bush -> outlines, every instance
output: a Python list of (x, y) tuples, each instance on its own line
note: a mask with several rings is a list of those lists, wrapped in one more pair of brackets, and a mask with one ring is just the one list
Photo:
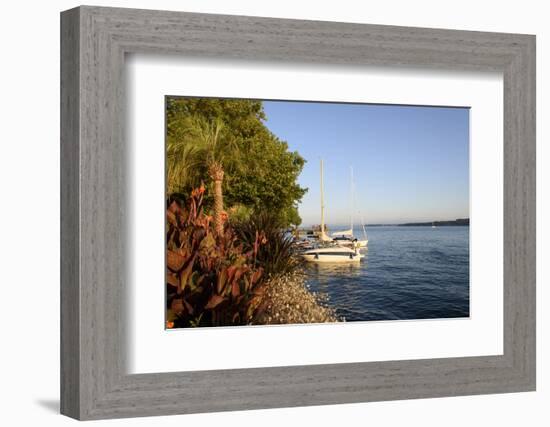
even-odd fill
[(226, 224), (223, 235), (215, 235), (211, 217), (205, 214), (202, 207), (204, 188), (202, 187), (193, 191), (185, 208), (176, 200), (169, 200), (167, 211), (167, 241), (166, 264), (167, 302), (167, 327), (239, 325), (252, 323), (262, 310), (262, 296), (265, 286), (264, 273), (257, 256), (262, 247), (261, 236), (257, 233), (251, 246), (240, 243), (231, 227)]
[(257, 237), (261, 235), (263, 244), (258, 249), (256, 257), (256, 261), (263, 269), (268, 276), (274, 276), (294, 272), (301, 264), (301, 260), (294, 255), (293, 239), (291, 235), (286, 232), (280, 219), (276, 216), (267, 212), (259, 212), (251, 215), (249, 219), (245, 221), (233, 221), (233, 225), (237, 238), (243, 243), (245, 250), (251, 251), (255, 246)]

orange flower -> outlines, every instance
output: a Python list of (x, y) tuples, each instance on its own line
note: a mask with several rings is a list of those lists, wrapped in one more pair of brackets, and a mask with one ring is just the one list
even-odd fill
[(204, 184), (201, 183), (200, 187), (192, 189), (191, 195), (193, 198), (197, 198), (205, 193), (205, 188)]
[(166, 321), (166, 328), (168, 329), (172, 329), (174, 326), (174, 322), (172, 321)]

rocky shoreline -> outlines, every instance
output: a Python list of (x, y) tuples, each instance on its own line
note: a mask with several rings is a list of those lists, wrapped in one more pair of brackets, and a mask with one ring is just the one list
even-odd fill
[(273, 278), (267, 283), (264, 299), (265, 308), (261, 316), (256, 320), (254, 324), (291, 324), (314, 323), (340, 322), (344, 320), (337, 316), (335, 310), (331, 308), (327, 305), (327, 295), (311, 291), (307, 288), (305, 274), (299, 270), (295, 272)]

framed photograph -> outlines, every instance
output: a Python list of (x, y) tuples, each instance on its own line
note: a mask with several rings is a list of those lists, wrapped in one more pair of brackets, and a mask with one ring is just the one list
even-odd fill
[(535, 36), (525, 35), (292, 20), (83, 6), (61, 13), (61, 413), (81, 420), (313, 405), (535, 390)]
[(469, 107), (456, 107), (365, 104), (167, 96), (166, 101), (166, 191), (167, 209), (166, 290), (167, 328), (317, 323), (353, 321), (469, 318)]

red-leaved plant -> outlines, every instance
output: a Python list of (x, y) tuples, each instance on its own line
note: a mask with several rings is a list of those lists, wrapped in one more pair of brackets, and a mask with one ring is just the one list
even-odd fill
[(256, 259), (260, 246), (267, 241), (261, 232), (256, 233), (255, 243), (250, 250), (245, 251), (237, 239), (230, 225), (226, 223), (221, 234), (215, 231), (212, 221), (212, 217), (204, 213), (202, 203), (205, 189), (201, 187), (193, 191), (186, 206), (182, 206), (176, 200), (169, 203), (167, 210), (166, 273), (167, 293), (167, 327), (190, 327), (252, 324), (262, 311), (262, 296), (265, 285), (262, 268), (258, 264)]

